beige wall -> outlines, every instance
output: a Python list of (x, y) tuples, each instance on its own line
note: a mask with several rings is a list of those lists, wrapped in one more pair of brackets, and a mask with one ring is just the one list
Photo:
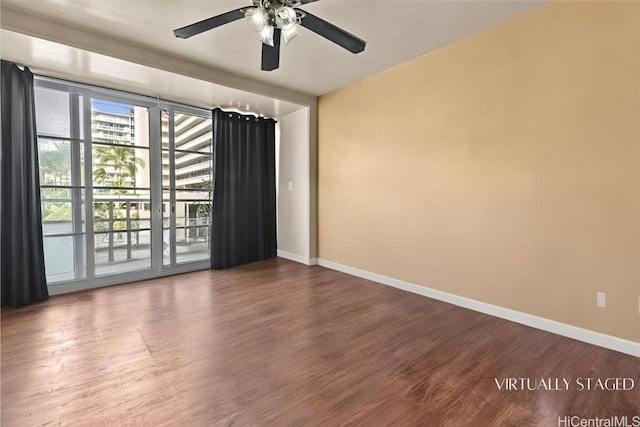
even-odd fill
[[(319, 102), (318, 249), (320, 258), (630, 340), (640, 342), (640, 317), (638, 310), (640, 291), (640, 2), (559, 2), (548, 4), (515, 19), (322, 97)], [(596, 309), (595, 298), (597, 290), (607, 291), (608, 308)]]

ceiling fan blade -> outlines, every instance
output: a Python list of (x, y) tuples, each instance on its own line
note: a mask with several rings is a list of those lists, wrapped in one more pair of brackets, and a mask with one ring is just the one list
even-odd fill
[(305, 4), (317, 1), (319, 0), (301, 0), (301, 4)]
[(302, 12), (306, 15), (301, 19), (301, 25), (323, 37), (356, 54), (364, 51), (367, 42), (359, 38), (326, 21), (311, 14), (305, 11)]
[(174, 30), (174, 36), (181, 38), (188, 38), (201, 33), (234, 21), (244, 18), (244, 14), (243, 12), (247, 8), (242, 8), (236, 10), (230, 11), (220, 15), (215, 16), (181, 28)]
[(261, 69), (264, 71), (272, 71), (279, 68), (280, 56), (281, 30), (277, 28), (274, 29), (273, 39), (274, 45), (273, 47), (263, 43), (262, 46), (262, 64)]

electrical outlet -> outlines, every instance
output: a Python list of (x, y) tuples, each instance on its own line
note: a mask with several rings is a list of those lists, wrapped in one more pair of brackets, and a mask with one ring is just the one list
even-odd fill
[(597, 307), (602, 308), (606, 308), (606, 293), (604, 292), (597, 292), (597, 296), (596, 301), (597, 299)]
[(291, 191), (289, 192), (293, 191), (293, 181), (288, 181), (288, 191)]

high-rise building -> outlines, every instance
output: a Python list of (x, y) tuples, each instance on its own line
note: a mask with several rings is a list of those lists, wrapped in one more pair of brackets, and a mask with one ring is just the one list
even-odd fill
[(113, 111), (109, 112), (94, 108), (92, 111), (92, 138), (93, 142), (98, 142), (116, 144), (132, 144), (135, 134), (135, 123), (133, 111), (133, 107), (130, 107), (126, 113), (117, 112)]
[[(212, 146), (211, 119), (185, 114), (176, 113), (174, 119), (175, 157), (175, 186), (177, 190), (184, 189), (209, 188), (211, 180), (211, 160)], [(93, 142), (118, 145), (135, 145), (139, 147), (148, 147), (148, 112), (144, 108), (104, 101), (94, 101), (92, 112), (91, 130)], [(162, 171), (164, 186), (169, 187), (170, 167), (168, 146), (169, 122), (166, 114), (162, 114), (162, 125), (163, 138)], [(141, 184), (148, 182), (148, 153), (137, 149), (134, 155), (142, 161), (139, 167), (139, 177), (127, 177), (128, 184), (134, 179), (138, 187), (147, 187)], [(109, 176), (104, 182), (107, 186), (114, 183), (114, 165), (94, 157), (94, 171), (103, 167)]]
[[(93, 165), (93, 179), (95, 185), (111, 187), (140, 187), (142, 183), (137, 178), (145, 175), (146, 170), (130, 171), (127, 167), (127, 162), (120, 162), (116, 159), (121, 155), (123, 148), (100, 144), (111, 144), (117, 146), (132, 146), (139, 142), (137, 136), (137, 131), (149, 126), (142, 123), (135, 123), (140, 119), (140, 115), (135, 113), (142, 108), (130, 105), (95, 99), (92, 101), (91, 124), (91, 138), (93, 143), (97, 143), (92, 157)], [(132, 147), (127, 149), (130, 154), (129, 164), (136, 158), (141, 160), (137, 163), (133, 163), (137, 169), (145, 169), (147, 165), (140, 157), (140, 151)]]
[[(175, 159), (175, 186), (176, 190), (184, 189), (209, 188), (211, 180), (211, 166), (212, 140), (211, 119), (186, 114), (176, 113), (174, 117)], [(170, 176), (170, 164), (168, 146), (169, 123), (167, 115), (163, 115), (163, 154), (162, 158), (163, 170), (163, 181), (167, 187)]]

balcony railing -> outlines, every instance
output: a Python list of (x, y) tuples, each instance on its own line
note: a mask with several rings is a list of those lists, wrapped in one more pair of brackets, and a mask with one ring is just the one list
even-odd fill
[[(135, 252), (144, 249), (149, 249), (151, 242), (151, 210), (143, 207), (150, 204), (150, 199), (121, 199), (100, 197), (93, 203), (93, 221), (94, 249), (96, 253), (106, 253), (106, 260), (110, 263), (115, 262), (116, 251), (126, 250), (126, 260), (137, 259)], [(208, 246), (210, 218), (206, 216), (191, 217), (187, 216), (176, 216), (175, 220), (176, 224), (176, 246), (188, 246), (198, 242)], [(73, 236), (75, 233), (59, 232), (70, 228), (71, 220), (58, 220), (52, 221), (44, 219), (43, 224), (45, 237), (58, 237)], [(170, 218), (164, 217), (163, 222), (163, 239), (167, 239), (164, 232), (171, 232)], [(42, 201), (48, 203), (70, 203), (70, 199), (43, 198)], [(177, 200), (177, 203), (198, 204), (198, 202)], [(168, 242), (164, 241), (165, 249)], [(63, 225), (69, 224), (68, 228)]]

